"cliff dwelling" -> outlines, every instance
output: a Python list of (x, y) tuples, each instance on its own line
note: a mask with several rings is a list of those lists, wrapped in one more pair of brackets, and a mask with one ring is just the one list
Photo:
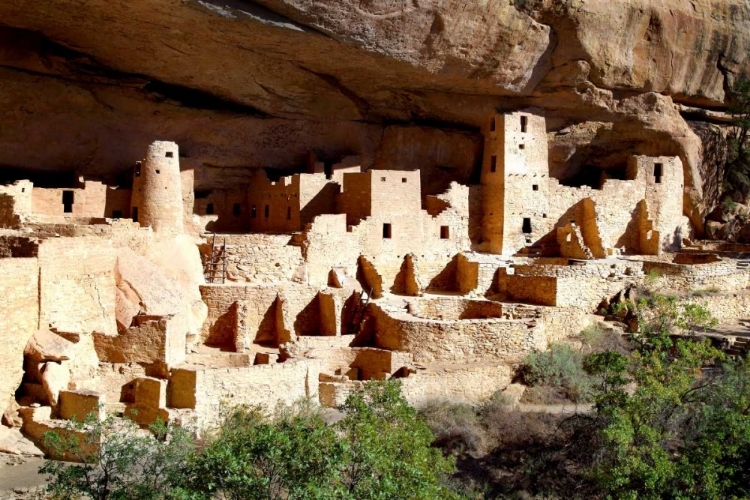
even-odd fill
[(525, 355), (576, 334), (596, 321), (599, 305), (651, 275), (673, 291), (718, 285), (736, 293), (715, 309), (721, 319), (741, 317), (750, 307), (750, 272), (732, 250), (715, 243), (692, 243), (693, 226), (683, 213), (684, 165), (678, 156), (631, 156), (622, 167), (623, 179), (603, 174), (596, 185), (567, 186), (551, 175), (546, 120), (540, 109), (489, 113), (482, 127), (484, 143), (478, 184), (450, 183), (444, 193), (424, 194), (420, 169), (372, 167), (353, 154), (336, 161), (317, 161), (313, 153), (301, 172), (270, 178), (265, 170), (251, 169), (236, 182), (195, 187), (194, 171), (180, 168), (179, 144), (157, 140), (133, 166), (130, 186), (120, 187), (83, 179), (65, 188), (38, 187), (26, 179), (0, 186), (1, 325), (6, 337), (0, 391), (5, 426), (17, 426), (40, 447), (43, 433), (98, 407), (130, 416), (144, 426), (160, 418), (172, 422), (215, 423), (223, 400), (272, 407), (307, 397), (333, 408), (364, 381), (400, 378), (407, 401), (417, 406), (435, 397), (475, 403), (510, 385), (514, 367)]

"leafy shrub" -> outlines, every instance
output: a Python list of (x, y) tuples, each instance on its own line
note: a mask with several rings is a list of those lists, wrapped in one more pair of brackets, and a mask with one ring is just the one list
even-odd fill
[(525, 358), (522, 373), (523, 379), (526, 384), (533, 386), (538, 385), (563, 388), (568, 399), (578, 402), (586, 401), (590, 398), (595, 382), (583, 369), (584, 354), (575, 350), (567, 344), (553, 344), (547, 351), (532, 353)]

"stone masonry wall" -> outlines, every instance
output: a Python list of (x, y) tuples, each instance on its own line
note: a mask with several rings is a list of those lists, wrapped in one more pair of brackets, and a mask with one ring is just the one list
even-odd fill
[(533, 349), (544, 350), (547, 345), (546, 337), (534, 320), (512, 320), (494, 319), (445, 321), (420, 319), (401, 311), (385, 310), (373, 303), (370, 310), (375, 319), (375, 345), (380, 348), (412, 352), (415, 362), (458, 361), (502, 360), (508, 362), (516, 362)]
[(290, 360), (284, 363), (227, 368), (212, 368), (186, 367), (173, 370), (168, 387), (168, 406), (175, 408), (193, 408), (198, 419), (198, 425), (202, 427), (210, 426), (218, 421), (223, 403), (238, 405), (246, 404), (255, 405), (259, 404), (269, 410), (273, 410), (277, 404), (291, 404), (304, 398), (317, 398), (318, 390), (319, 364), (317, 360)]
[[(302, 263), (301, 247), (289, 245), (290, 235), (253, 234), (237, 235), (216, 235), (215, 243), (218, 250), (226, 242), (227, 281), (242, 282), (261, 284), (280, 283), (290, 281)], [(199, 246), (204, 263), (208, 261), (211, 250), (211, 242), (214, 236), (209, 236), (206, 243)]]

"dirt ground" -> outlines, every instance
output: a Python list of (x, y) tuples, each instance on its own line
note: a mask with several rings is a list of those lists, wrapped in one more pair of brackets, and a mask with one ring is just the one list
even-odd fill
[(38, 498), (43, 498), (40, 494), (41, 490), (46, 483), (47, 479), (45, 475), (39, 474), (38, 470), (45, 462), (44, 458), (30, 457), (0, 453), (0, 500), (14, 500)]

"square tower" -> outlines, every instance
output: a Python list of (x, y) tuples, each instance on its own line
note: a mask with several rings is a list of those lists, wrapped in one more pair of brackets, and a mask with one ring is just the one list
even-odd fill
[(491, 253), (511, 255), (539, 240), (549, 224), (541, 221), (547, 217), (549, 205), (549, 181), (548, 152), (545, 117), (537, 110), (525, 110), (504, 114), (492, 113), (483, 124), (484, 146), (483, 166), (481, 175), (483, 212), (482, 225), (482, 250)]

